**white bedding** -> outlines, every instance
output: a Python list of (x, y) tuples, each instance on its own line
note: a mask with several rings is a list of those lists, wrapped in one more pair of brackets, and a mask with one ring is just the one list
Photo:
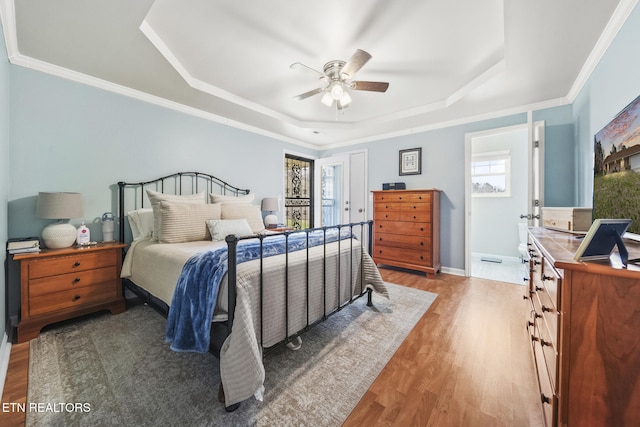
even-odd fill
[[(387, 298), (388, 294), (376, 266), (367, 253), (360, 255), (360, 243), (353, 239), (354, 253), (350, 255), (351, 240), (343, 240), (340, 244), (340, 261), (338, 261), (338, 243), (327, 244), (327, 262), (322, 261), (324, 250), (322, 246), (310, 248), (309, 272), (306, 266), (307, 250), (289, 253), (288, 283), (290, 288), (285, 291), (285, 271), (284, 254), (263, 259), (263, 304), (260, 308), (260, 260), (237, 264), (237, 293), (235, 314), (232, 334), (225, 342), (221, 351), (220, 367), (227, 407), (250, 397), (262, 398), (264, 371), (262, 363), (262, 348), (270, 347), (302, 329), (308, 324), (320, 319), (325, 311), (330, 312), (338, 305), (338, 283), (340, 283), (340, 305), (361, 292), (359, 284), (364, 277), (364, 284)], [(134, 242), (127, 253), (121, 274), (170, 306), (174, 290), (184, 264), (195, 253), (221, 246), (226, 246), (225, 242), (198, 241), (185, 243), (163, 244), (146, 239)], [(213, 320), (217, 321), (226, 319), (227, 296), (226, 273), (221, 284)], [(287, 292), (289, 312), (286, 328), (285, 303)], [(306, 279), (308, 275), (310, 291), (307, 296)], [(326, 275), (326, 294), (322, 285)], [(260, 325), (260, 311), (264, 320)]]

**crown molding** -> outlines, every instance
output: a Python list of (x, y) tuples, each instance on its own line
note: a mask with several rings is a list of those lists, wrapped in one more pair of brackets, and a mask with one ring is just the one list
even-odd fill
[(638, 0), (621, 0), (611, 17), (604, 30), (599, 38), (569, 91), (567, 97), (570, 103), (573, 103), (580, 92), (584, 87), (598, 64), (608, 49), (618, 33), (638, 3)]

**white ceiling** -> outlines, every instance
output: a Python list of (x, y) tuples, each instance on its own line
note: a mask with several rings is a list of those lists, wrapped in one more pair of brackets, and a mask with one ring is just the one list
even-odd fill
[[(571, 102), (637, 0), (398, 0), (342, 1), (170, 0), (0, 0), (7, 49), (12, 62), (167, 106), (272, 137), (318, 149), (342, 145)], [(296, 61), (320, 71), (328, 60), (348, 60), (357, 48), (371, 53), (372, 59), (358, 72), (355, 80), (389, 81), (387, 93), (352, 91), (352, 105), (341, 113), (320, 103), (321, 94), (299, 101), (293, 97), (322, 85), (314, 76), (288, 68)]]

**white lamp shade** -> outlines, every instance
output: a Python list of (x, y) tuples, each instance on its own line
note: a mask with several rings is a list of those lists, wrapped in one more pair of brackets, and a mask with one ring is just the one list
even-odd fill
[(264, 198), (263, 200), (262, 198), (262, 203), (261, 210), (267, 212), (275, 212), (279, 211), (278, 199), (276, 198)]
[(82, 198), (80, 193), (66, 192), (40, 192), (38, 196), (37, 205), (37, 216), (41, 218), (52, 219), (64, 219), (79, 218), (83, 216)]

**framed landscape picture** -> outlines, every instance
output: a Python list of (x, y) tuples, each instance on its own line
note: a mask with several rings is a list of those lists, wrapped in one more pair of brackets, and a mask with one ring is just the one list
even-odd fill
[(417, 175), (421, 174), (422, 165), (421, 164), (421, 148), (415, 148), (411, 149), (399, 150), (399, 175)]

